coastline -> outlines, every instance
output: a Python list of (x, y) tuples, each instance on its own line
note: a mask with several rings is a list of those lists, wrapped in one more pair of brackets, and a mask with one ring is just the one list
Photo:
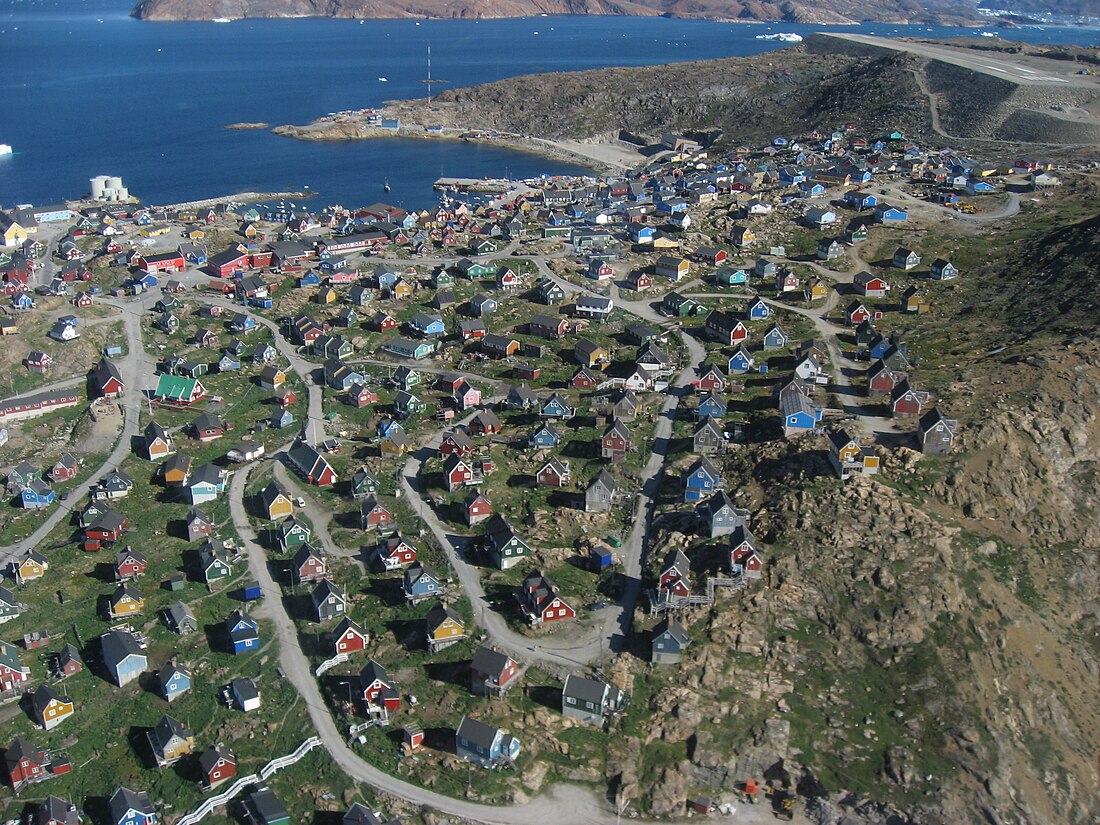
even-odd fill
[(246, 192), (173, 204), (166, 204), (161, 208), (177, 210), (209, 208), (221, 203), (232, 202), (248, 203), (279, 199), (283, 200), (291, 198), (304, 200), (315, 196), (319, 193), (313, 191), (305, 192)]
[(360, 121), (337, 122), (319, 119), (305, 126), (286, 125), (274, 127), (271, 131), (277, 135), (303, 141), (352, 141), (385, 138), (464, 141), (486, 144), (584, 165), (596, 172), (609, 173), (621, 172), (638, 167), (649, 159), (619, 140), (603, 143), (552, 139), (468, 128), (446, 127), (439, 131), (430, 131), (426, 125), (404, 123), (397, 129), (372, 126)]

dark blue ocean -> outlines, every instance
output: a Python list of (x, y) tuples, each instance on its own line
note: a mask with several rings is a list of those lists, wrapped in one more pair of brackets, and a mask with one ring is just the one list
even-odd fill
[[(760, 53), (783, 44), (754, 39), (759, 33), (790, 31), (806, 35), (821, 28), (783, 24), (748, 25), (655, 18), (540, 17), (485, 21), (438, 21), (257, 20), (226, 23), (143, 23), (129, 18), (130, 0), (46, 0), (39, 2), (0, 1), (0, 142), (14, 146), (14, 156), (0, 158), (0, 204), (47, 202), (86, 194), (90, 175), (122, 175), (131, 192), (148, 203), (170, 203), (246, 191), (294, 191), (309, 186), (320, 194), (317, 202), (360, 204), (384, 198), (409, 208), (434, 204), (431, 183), (440, 176), (529, 176), (584, 171), (578, 167), (519, 152), (453, 142), (392, 139), (342, 143), (305, 143), (259, 131), (229, 131), (222, 127), (234, 122), (304, 123), (328, 112), (379, 105), (385, 100), (424, 95), (426, 46), (431, 43), (433, 76), (457, 87), (530, 72), (550, 72), (619, 65), (639, 65)], [(1046, 27), (1015, 30), (1005, 35), (1036, 42), (1100, 44), (1100, 30)], [(882, 35), (973, 36), (976, 30), (876, 25), (834, 28)], [(388, 178), (392, 192), (381, 191)]]

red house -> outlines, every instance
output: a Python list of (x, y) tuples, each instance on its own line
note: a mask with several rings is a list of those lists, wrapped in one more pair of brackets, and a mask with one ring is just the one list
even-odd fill
[(373, 319), (373, 324), (377, 330), (382, 332), (397, 328), (399, 324), (397, 320), (387, 313), (383, 312), (378, 312)]
[(849, 325), (853, 326), (857, 326), (864, 321), (869, 321), (871, 318), (871, 312), (860, 302), (854, 300), (847, 308), (845, 312), (846, 319)]
[(488, 519), (492, 514), (492, 506), (490, 501), (486, 497), (475, 490), (470, 492), (463, 505), (464, 509), (465, 518), (468, 524), (472, 526)]
[(895, 373), (885, 362), (880, 359), (868, 371), (868, 395), (874, 395), (891, 394), (899, 382), (904, 378), (904, 374)]
[(76, 476), (78, 467), (77, 459), (69, 453), (64, 453), (48, 472), (49, 478), (55, 483), (60, 483), (71, 479)]
[(590, 389), (596, 386), (599, 382), (596, 376), (587, 369), (582, 367), (574, 374), (570, 381), (570, 386), (575, 389)]
[(929, 392), (912, 389), (907, 379), (901, 381), (894, 389), (891, 394), (891, 406), (892, 416), (896, 418), (906, 418), (917, 417), (921, 415), (925, 406), (929, 403), (931, 396)]
[(30, 680), (30, 669), (21, 663), (18, 648), (5, 642), (0, 641), (0, 692), (5, 692), (13, 690)]
[(475, 434), (488, 435), (498, 433), (502, 427), (502, 423), (498, 417), (491, 411), (483, 411), (476, 414), (473, 419), (469, 422), (469, 431)]
[(388, 538), (377, 547), (376, 554), (383, 568), (388, 571), (397, 570), (414, 563), (417, 559), (417, 548), (399, 535)]
[(209, 789), (237, 776), (236, 758), (222, 745), (211, 745), (199, 756), (199, 763), (203, 778), (204, 785)]
[(135, 579), (144, 574), (148, 565), (147, 561), (141, 553), (128, 546), (116, 556), (115, 565), (116, 579), (120, 581)]
[(537, 572), (525, 579), (520, 590), (519, 599), (521, 608), (533, 625), (554, 621), (572, 619), (576, 617), (576, 611), (561, 597), (556, 585), (546, 577)]
[(472, 466), (456, 455), (451, 455), (444, 464), (444, 481), (449, 493), (474, 481), (474, 472)]
[(50, 761), (45, 752), (27, 740), (17, 737), (10, 746), (6, 749), (4, 754), (9, 780), (13, 787), (18, 787), (24, 784), (42, 781), (50, 776)]
[(463, 429), (456, 429), (446, 432), (442, 437), (439, 449), (440, 455), (456, 455), (462, 457), (470, 455), (473, 450), (473, 444), (469, 437)]
[(178, 252), (171, 252), (149, 255), (139, 255), (136, 266), (142, 271), (149, 274), (155, 274), (159, 272), (182, 272), (186, 266), (184, 256)]
[(674, 596), (686, 596), (690, 594), (690, 563), (683, 551), (675, 550), (669, 552), (664, 559), (659, 579), (658, 591), (665, 591)]
[(762, 573), (763, 563), (763, 558), (757, 551), (748, 546), (747, 549), (740, 550), (733, 555), (734, 565), (740, 565), (742, 575), (748, 578), (760, 578)]
[(649, 273), (642, 271), (632, 271), (627, 278), (627, 284), (632, 288), (637, 291), (643, 290), (649, 288), (653, 285), (653, 278)]
[(537, 484), (541, 487), (563, 487), (571, 480), (571, 476), (568, 464), (556, 458), (551, 458), (540, 468), (536, 475)]
[(361, 528), (365, 530), (376, 529), (392, 524), (394, 520), (393, 514), (372, 496), (364, 501), (360, 508), (361, 516)]
[(94, 301), (90, 292), (86, 291), (81, 291), (75, 296), (72, 301), (75, 307), (84, 308), (92, 306)]
[(85, 529), (85, 538), (94, 542), (117, 541), (127, 526), (127, 518), (113, 511), (108, 511), (101, 516), (91, 525)]
[(719, 310), (713, 310), (708, 315), (705, 321), (705, 331), (709, 337), (728, 346), (733, 346), (741, 343), (748, 339), (749, 331), (742, 322), (729, 313)]
[(725, 375), (719, 367), (710, 364), (704, 371), (697, 383), (697, 389), (699, 393), (706, 393), (715, 392), (720, 393), (724, 391), (727, 384), (727, 380)]
[(708, 247), (700, 247), (695, 253), (694, 257), (701, 262), (713, 265), (717, 265), (726, 261), (728, 254), (726, 250), (720, 248)]
[(400, 706), (400, 697), (396, 689), (396, 685), (382, 666), (372, 659), (369, 664), (360, 672), (360, 683), (363, 700), (367, 706), (383, 707), (386, 711), (396, 711)]
[(333, 633), (333, 647), (334, 655), (347, 654), (364, 651), (369, 640), (369, 636), (362, 628), (349, 618), (344, 617)]
[(307, 543), (301, 546), (292, 559), (292, 566), (293, 576), (297, 583), (316, 582), (330, 577), (327, 560), (324, 554)]
[(348, 391), (347, 398), (351, 405), (357, 408), (361, 408), (373, 403), (378, 403), (378, 395), (373, 391), (364, 385), (356, 384)]

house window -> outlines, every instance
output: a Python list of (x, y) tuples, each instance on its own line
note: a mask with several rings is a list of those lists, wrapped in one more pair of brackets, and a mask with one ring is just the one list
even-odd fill
[(575, 698), (571, 697), (566, 697), (566, 703), (570, 705), (574, 705), (577, 703), (576, 702)]

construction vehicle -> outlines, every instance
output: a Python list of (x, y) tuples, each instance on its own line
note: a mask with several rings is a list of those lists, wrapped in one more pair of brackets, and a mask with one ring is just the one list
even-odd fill
[(740, 789), (741, 795), (741, 801), (753, 804), (757, 804), (759, 799), (760, 788), (755, 777), (749, 777), (744, 782)]
[(966, 202), (961, 202), (955, 206), (957, 210), (966, 214), (975, 214), (977, 210), (974, 204)]
[(773, 785), (765, 785), (764, 790), (765, 796), (771, 800), (773, 812), (778, 819), (789, 821), (793, 820), (795, 807), (797, 800), (797, 788), (793, 785), (781, 785), (777, 783)]

